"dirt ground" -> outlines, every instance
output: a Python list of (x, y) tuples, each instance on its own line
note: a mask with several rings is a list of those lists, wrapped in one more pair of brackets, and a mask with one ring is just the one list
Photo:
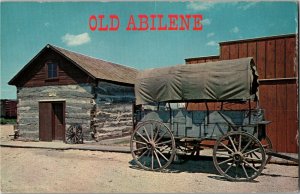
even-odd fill
[(219, 176), (214, 167), (211, 159), (205, 160), (189, 161), (183, 164), (177, 165), (171, 165), (168, 172), (151, 172), (142, 170), (135, 167), (131, 162), (132, 158), (130, 154), (115, 153), (91, 151), (68, 150), (64, 151), (39, 149), (9, 148), (1, 147), (1, 192), (37, 192), (41, 193), (50, 192), (70, 193), (83, 192), (127, 192), (131, 193), (136, 192), (140, 193), (143, 192), (296, 192), (298, 189), (298, 166), (292, 166), (272, 164), (267, 165), (262, 174), (252, 182), (230, 182)]

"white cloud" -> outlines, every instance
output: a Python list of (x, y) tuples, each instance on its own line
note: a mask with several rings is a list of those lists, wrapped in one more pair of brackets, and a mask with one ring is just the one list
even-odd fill
[(201, 23), (205, 25), (207, 25), (211, 24), (211, 20), (209, 19), (204, 19), (204, 21), (203, 19)]
[(232, 33), (238, 33), (240, 31), (238, 27), (237, 26), (233, 28), (229, 31)]
[(206, 10), (211, 8), (215, 5), (214, 4), (213, 2), (190, 2), (187, 6), (188, 9), (197, 11), (202, 10)]
[(215, 35), (215, 33), (211, 32), (213, 33), (208, 33), (207, 36), (207, 38), (209, 38)]
[(209, 46), (217, 46), (219, 44), (215, 41), (209, 41), (211, 42), (207, 42), (206, 45)]
[(256, 4), (258, 3), (256, 2), (244, 2), (245, 4), (238, 7), (238, 9), (246, 10), (250, 8), (251, 7), (252, 7)]
[(88, 33), (84, 33), (76, 35), (73, 35), (68, 33), (66, 34), (61, 38), (64, 43), (68, 46), (76, 46), (84, 44), (90, 42), (91, 39), (90, 38)]

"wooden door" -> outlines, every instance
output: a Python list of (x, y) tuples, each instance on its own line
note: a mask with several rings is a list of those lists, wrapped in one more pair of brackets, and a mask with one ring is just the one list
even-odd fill
[(65, 140), (65, 113), (64, 109), (65, 105), (64, 102), (40, 102), (39, 105), (39, 137), (40, 141)]
[(52, 106), (52, 139), (55, 140), (65, 140), (65, 134), (64, 117), (64, 103), (53, 103)]
[(39, 105), (39, 140), (42, 141), (52, 141), (52, 116), (51, 118), (52, 112), (52, 104), (48, 102), (40, 102)]

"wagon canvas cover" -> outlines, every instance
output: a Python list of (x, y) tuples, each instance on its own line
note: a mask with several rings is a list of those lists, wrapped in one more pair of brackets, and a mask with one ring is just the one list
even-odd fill
[(249, 57), (231, 60), (224, 60), (220, 61), (195, 64), (180, 65), (162, 68), (151, 69), (139, 72), (137, 77), (135, 86), (136, 104), (145, 104), (158, 102), (201, 101), (236, 101), (247, 100), (253, 98), (257, 98), (258, 82), (258, 74), (253, 59)]

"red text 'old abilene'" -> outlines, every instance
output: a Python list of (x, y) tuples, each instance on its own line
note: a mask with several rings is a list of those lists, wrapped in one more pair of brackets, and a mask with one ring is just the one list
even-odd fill
[[(187, 15), (179, 14), (170, 14), (166, 16), (162, 14), (150, 14), (149, 16), (144, 14), (140, 14), (136, 16), (131, 15), (126, 23), (126, 30), (129, 31), (163, 31), (182, 30), (180, 31), (189, 30), (198, 31), (202, 30), (202, 14), (185, 14)], [(111, 15), (107, 16), (103, 15), (91, 15), (89, 18), (89, 27), (91, 31), (118, 31), (120, 26), (121, 22), (118, 15)]]

